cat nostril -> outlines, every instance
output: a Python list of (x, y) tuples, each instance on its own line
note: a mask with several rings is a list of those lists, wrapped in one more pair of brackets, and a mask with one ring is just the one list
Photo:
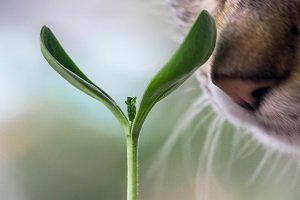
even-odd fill
[(253, 81), (238, 79), (225, 78), (221, 78), (217, 80), (214, 80), (214, 84), (222, 90), (235, 102), (242, 107), (250, 111), (255, 111), (259, 106), (264, 97), (268, 92), (276, 83), (277, 82), (273, 80)]
[(252, 92), (252, 96), (257, 99), (262, 99), (267, 93), (271, 88), (272, 87), (261, 87), (263, 88), (259, 88), (255, 90)]
[(251, 94), (254, 99), (254, 103), (250, 104), (246, 102), (243, 102), (242, 104), (238, 104), (242, 107), (246, 109), (251, 111), (255, 111), (257, 109), (261, 102), (263, 98), (271, 88), (272, 87), (261, 87), (263, 88), (259, 88), (253, 91), (252, 94)]

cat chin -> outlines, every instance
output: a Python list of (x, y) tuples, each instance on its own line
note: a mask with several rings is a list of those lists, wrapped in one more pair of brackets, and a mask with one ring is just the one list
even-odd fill
[(269, 130), (265, 130), (264, 128), (256, 127), (249, 127), (249, 129), (254, 136), (256, 138), (267, 147), (268, 147), (276, 151), (278, 151), (284, 153), (296, 155), (298, 158), (300, 155), (300, 138), (299, 136), (293, 137), (292, 138), (286, 135), (285, 132), (281, 132)]
[(221, 114), (233, 124), (238, 127), (245, 128), (250, 131), (254, 138), (256, 139), (269, 149), (271, 149), (285, 153), (291, 154), (295, 154), (300, 157), (300, 134), (288, 134), (283, 130), (277, 129), (273, 131), (270, 127), (268, 128), (262, 123), (250, 112), (239, 106), (235, 103), (221, 90), (213, 84), (205, 74), (200, 73), (198, 78), (205, 93), (212, 102), (213, 107), (216, 112)]

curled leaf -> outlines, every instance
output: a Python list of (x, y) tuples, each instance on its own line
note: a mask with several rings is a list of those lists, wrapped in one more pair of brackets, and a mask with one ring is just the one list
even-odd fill
[(115, 101), (105, 92), (90, 80), (88, 78), (76, 65), (67, 54), (62, 47), (52, 32), (48, 27), (44, 26), (41, 30), (40, 36), (41, 40), (41, 49), (42, 53), (52, 68), (71, 84), (80, 90), (92, 97), (103, 103), (115, 116), (126, 131), (129, 129), (129, 123), (125, 115)]
[(207, 11), (202, 11), (201, 13), (195, 22), (187, 36), (179, 48), (172, 57), (166, 64), (156, 75), (149, 84), (145, 92), (141, 101), (140, 107), (134, 122), (132, 131), (136, 134), (139, 134), (140, 130), (145, 119), (148, 114), (155, 104), (173, 91), (178, 87), (194, 73), (196, 69), (197, 69), (208, 60), (214, 49), (216, 40), (216, 26), (214, 20)]

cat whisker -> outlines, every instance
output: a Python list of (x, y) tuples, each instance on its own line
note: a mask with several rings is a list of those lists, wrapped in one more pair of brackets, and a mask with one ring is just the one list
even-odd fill
[[(215, 151), (216, 147), (222, 128), (222, 127), (224, 120), (221, 116), (217, 116), (211, 123), (208, 131), (207, 136), (204, 147), (201, 151), (198, 163), (196, 186), (196, 196), (197, 200), (204, 200), (209, 199), (209, 191), (210, 179), (213, 174), (212, 168)], [(202, 165), (206, 163), (206, 165)]]
[(249, 156), (253, 154), (258, 148), (261, 145), (252, 137), (250, 137), (243, 147), (239, 151), (238, 156), (237, 154), (237, 158), (241, 159), (245, 159)]
[(278, 165), (282, 159), (282, 154), (278, 153), (277, 153), (272, 161), (272, 165), (271, 165), (269, 169), (268, 167), (268, 172), (267, 172), (263, 181), (263, 184), (267, 184), (267, 182), (271, 180), (276, 172), (275, 172), (279, 165)]
[(277, 183), (280, 183), (281, 181), (293, 165), (293, 161), (291, 160), (289, 160), (282, 169), (279, 174), (276, 175), (276, 180), (273, 182)]
[(256, 180), (262, 171), (267, 162), (270, 158), (274, 152), (270, 151), (267, 151), (261, 160), (259, 164), (253, 174), (251, 178), (246, 184), (248, 186), (253, 185)]

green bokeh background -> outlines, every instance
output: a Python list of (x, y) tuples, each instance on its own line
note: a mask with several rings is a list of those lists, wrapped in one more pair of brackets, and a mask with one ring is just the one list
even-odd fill
[[(0, 134), (0, 200), (114, 200), (125, 199), (126, 187), (126, 157), (125, 140), (121, 128), (110, 112), (102, 105), (72, 87), (54, 72), (42, 57), (39, 48), (39, 30), (45, 23), (53, 30), (67, 51), (82, 70), (97, 84), (104, 89), (125, 109), (126, 96), (141, 96), (144, 89), (155, 73), (165, 62), (176, 49), (180, 40), (176, 26), (164, 1), (158, 0), (96, 0), (77, 1), (63, 0), (43, 1), (31, 0), (27, 1), (1, 0), (0, 5)], [(175, 200), (190, 199), (225, 200), (269, 199), (276, 200), (296, 200), (299, 195), (298, 165), (297, 158), (268, 150), (256, 142), (243, 130), (237, 130), (226, 122), (219, 128), (212, 122), (217, 118), (208, 107), (201, 112), (197, 111), (199, 106), (189, 107), (202, 96), (196, 79), (192, 78), (170, 96), (158, 104), (150, 114), (143, 128), (140, 143), (140, 200), (155, 200), (170, 199)], [(181, 129), (182, 123), (196, 112), (200, 113)]]

